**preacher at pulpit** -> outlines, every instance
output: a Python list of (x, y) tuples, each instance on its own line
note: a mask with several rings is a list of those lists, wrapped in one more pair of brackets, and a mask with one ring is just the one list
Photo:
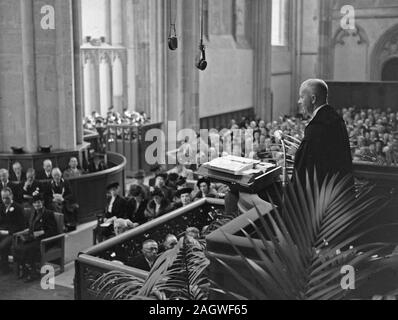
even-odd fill
[(348, 175), (352, 173), (352, 158), (347, 130), (345, 123), (341, 116), (336, 112), (332, 106), (328, 105), (328, 86), (323, 80), (315, 79), (311, 79), (304, 82), (301, 86), (299, 104), (305, 117), (310, 115), (311, 119), (305, 130), (304, 138), (295, 156), (295, 173), (297, 173), (301, 183), (305, 185), (306, 173), (308, 171), (310, 177), (310, 181), (313, 181), (313, 176), (314, 168), (316, 168), (317, 176), (319, 185), (321, 185), (325, 178), (337, 174), (341, 177)]

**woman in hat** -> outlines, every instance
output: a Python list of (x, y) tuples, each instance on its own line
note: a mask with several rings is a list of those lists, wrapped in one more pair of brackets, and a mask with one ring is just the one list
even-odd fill
[(204, 198), (218, 198), (218, 196), (216, 192), (215, 191), (211, 189), (211, 185), (210, 180), (206, 179), (207, 178), (203, 178), (199, 180), (198, 179), (197, 186), (199, 190), (196, 194), (194, 198), (196, 200), (198, 200)]
[(168, 187), (167, 186), (168, 174), (166, 173), (161, 173), (156, 176), (155, 188), (159, 189), (161, 190), (168, 201), (172, 201), (173, 197), (173, 190)]
[(150, 172), (155, 175), (155, 176), (149, 179), (149, 185), (150, 187), (154, 187), (156, 182), (156, 176), (162, 172), (163, 170), (162, 166), (158, 164), (156, 164), (151, 167)]
[(119, 183), (115, 182), (107, 186), (107, 202), (105, 210), (105, 215), (103, 221), (99, 220), (98, 225), (95, 231), (98, 243), (114, 236), (114, 232), (113, 223), (116, 220), (121, 218), (124, 219), (128, 211), (128, 203), (124, 198), (119, 195), (120, 191), (120, 187)]
[(165, 214), (169, 213), (172, 209), (170, 202), (165, 196), (161, 189), (155, 188), (153, 192), (151, 194), (152, 199), (148, 204), (147, 209), (145, 213), (145, 215), (148, 221), (155, 219)]
[(134, 185), (136, 185), (140, 186), (143, 191), (145, 195), (145, 198), (148, 199), (150, 198), (150, 190), (149, 186), (145, 185), (144, 181), (145, 179), (145, 171), (143, 170), (139, 170), (133, 174), (133, 177), (135, 181)]
[(192, 203), (192, 195), (193, 189), (188, 187), (186, 187), (178, 190), (175, 196), (175, 197), (179, 199), (179, 201), (174, 204), (174, 209), (178, 209), (186, 206)]
[(37, 193), (33, 198), (33, 203), (34, 211), (30, 217), (29, 226), (29, 230), (24, 234), (20, 238), (17, 245), (14, 247), (15, 259), (19, 267), (19, 278), (26, 276), (26, 281), (31, 281), (35, 279), (40, 275), (36, 268), (36, 264), (39, 263), (41, 258), (40, 247), (41, 240), (52, 237), (58, 234), (56, 221), (53, 212), (45, 208), (43, 195)]
[(138, 185), (131, 185), (129, 192), (128, 209), (126, 218), (130, 220), (131, 222), (140, 224), (144, 224), (147, 220), (145, 213), (148, 203), (149, 202), (143, 189)]

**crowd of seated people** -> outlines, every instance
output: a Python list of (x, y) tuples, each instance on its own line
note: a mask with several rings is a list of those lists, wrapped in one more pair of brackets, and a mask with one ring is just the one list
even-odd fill
[[(260, 160), (267, 159), (280, 160), (282, 156), (280, 141), (275, 134), (279, 130), (286, 136), (291, 137), (297, 146), (304, 135), (304, 130), (310, 119), (303, 119), (301, 115), (280, 117), (278, 121), (268, 122), (259, 119), (255, 120), (244, 118), (238, 123), (233, 118), (227, 128), (210, 129), (210, 137), (213, 131), (217, 133), (218, 151), (214, 147), (214, 140), (209, 139), (208, 150), (198, 147), (196, 157), (201, 159), (204, 155), (207, 161), (230, 154), (238, 156), (250, 157)], [(352, 107), (338, 110), (346, 123), (352, 149), (353, 161), (362, 161), (375, 163), (379, 165), (398, 166), (398, 112), (392, 112), (389, 108), (385, 111), (377, 109), (360, 109)], [(296, 149), (290, 145), (288, 152), (291, 156), (292, 161)], [(231, 147), (224, 143), (232, 141)], [(233, 130), (238, 130), (239, 134), (235, 134)]]
[(367, 109), (347, 108), (342, 110), (342, 115), (346, 123), (353, 149), (353, 157), (355, 161), (363, 161), (376, 163), (380, 165), (398, 166), (398, 112), (394, 112), (390, 109), (383, 111), (379, 109)]
[[(33, 192), (30, 200), (32, 205), (32, 209), (28, 218), (26, 219), (24, 207), (15, 200), (14, 192), (11, 188), (7, 187), (1, 190), (0, 221), (0, 265), (2, 273), (8, 273), (11, 271), (9, 264), (8, 258), (11, 252), (18, 269), (18, 279), (24, 279), (27, 283), (40, 277), (40, 260), (41, 258), (40, 245), (41, 240), (57, 235), (58, 231), (57, 225), (55, 220), (54, 211), (47, 209), (44, 205), (44, 198), (41, 193)], [(14, 237), (18, 237), (18, 241), (14, 242)]]
[(73, 193), (68, 179), (79, 176), (84, 172), (78, 168), (78, 162), (76, 158), (71, 158), (68, 168), (62, 173), (61, 168), (54, 168), (51, 159), (44, 160), (42, 169), (37, 172), (32, 168), (28, 168), (25, 172), (20, 163), (17, 162), (12, 165), (12, 171), (10, 172), (6, 169), (0, 169), (0, 191), (9, 187), (13, 194), (13, 200), (17, 203), (28, 209), (32, 209), (33, 205), (32, 201), (34, 196), (40, 194), (43, 196), (45, 207), (53, 211), (64, 214), (66, 227), (72, 229), (76, 227), (77, 221), (77, 213), (78, 205), (74, 202)]
[(154, 165), (151, 170), (155, 175), (148, 179), (148, 185), (144, 183), (145, 174), (142, 170), (134, 174), (134, 182), (130, 187), (125, 198), (121, 193), (121, 189), (119, 183), (113, 183), (107, 186), (107, 205), (103, 217), (100, 217), (95, 231), (96, 237), (96, 241), (101, 242), (114, 236), (158, 218), (166, 214), (181, 208), (185, 207), (195, 201), (205, 198), (223, 198), (228, 191), (228, 187), (210, 183), (209, 179), (201, 178), (198, 181), (190, 180), (175, 173), (175, 168), (167, 172), (159, 165)]

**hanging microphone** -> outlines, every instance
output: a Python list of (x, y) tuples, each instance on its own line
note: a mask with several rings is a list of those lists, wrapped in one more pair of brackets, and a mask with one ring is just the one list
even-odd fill
[(201, 52), (201, 55), (198, 62), (197, 61), (196, 66), (199, 70), (203, 71), (207, 68), (208, 62), (207, 64), (206, 58), (205, 47), (203, 43), (204, 33), (204, 4), (203, 0), (202, 0), (201, 5), (201, 13), (200, 22), (201, 26), (200, 27), (200, 43), (199, 48)]
[(172, 0), (169, 0), (169, 13), (170, 25), (168, 41), (168, 46), (170, 50), (175, 51), (178, 47), (178, 41), (176, 29), (176, 22), (177, 16), (176, 18), (177, 12), (176, 14), (174, 18), (173, 19), (172, 10)]
[(199, 70), (204, 71), (207, 67), (208, 64), (206, 60), (205, 46), (204, 46), (202, 42), (199, 48), (201, 52), (201, 56), (199, 60), (196, 65), (196, 66)]
[[(178, 47), (178, 37), (177, 39), (175, 24), (172, 24), (170, 28), (170, 34), (168, 40), (168, 45), (170, 50), (175, 51)], [(174, 31), (174, 35), (172, 35), (172, 31)]]

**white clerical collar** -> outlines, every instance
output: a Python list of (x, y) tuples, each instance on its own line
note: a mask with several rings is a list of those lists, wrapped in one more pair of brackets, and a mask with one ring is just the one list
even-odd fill
[(315, 118), (317, 114), (323, 107), (327, 106), (327, 104), (325, 104), (317, 108), (314, 112), (312, 116), (311, 121)]

